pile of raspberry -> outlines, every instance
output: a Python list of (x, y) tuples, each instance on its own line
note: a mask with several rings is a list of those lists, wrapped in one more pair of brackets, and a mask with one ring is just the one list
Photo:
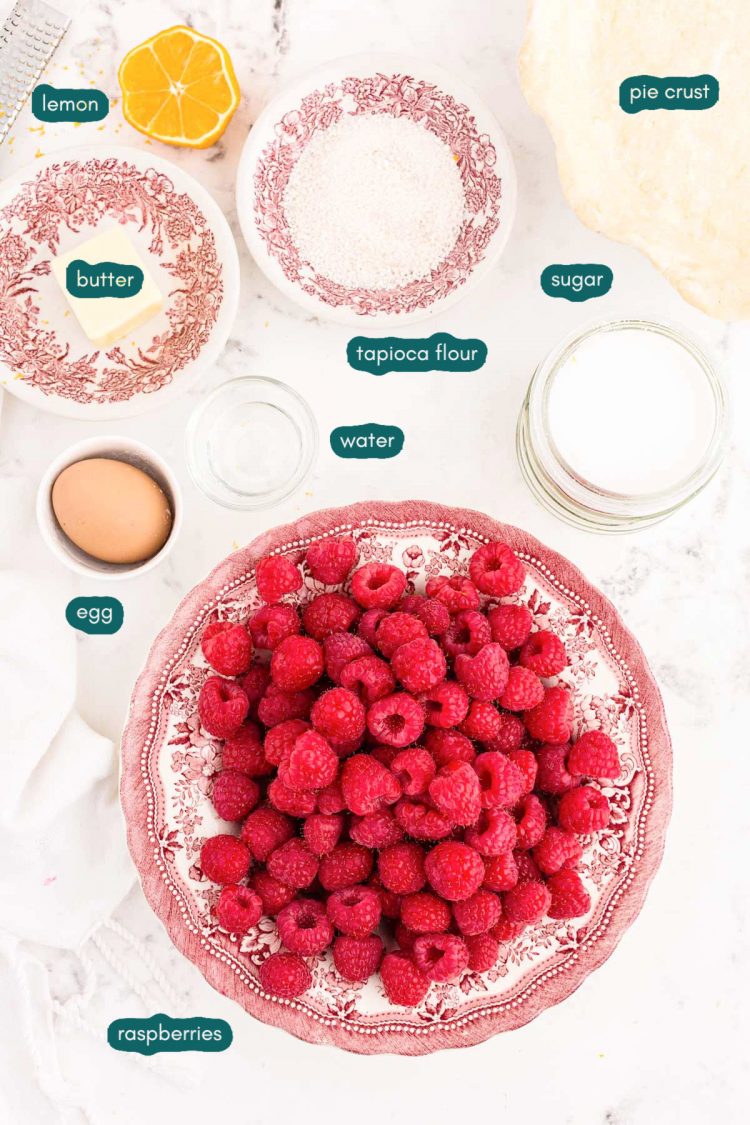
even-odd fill
[(266, 557), (257, 566), (257, 589), (264, 604), (243, 624), (215, 620), (204, 629), (201, 649), (212, 671), (200, 691), (198, 706), (203, 729), (222, 743), (222, 768), (213, 782), (212, 800), (219, 817), (240, 825), (238, 834), (224, 833), (205, 840), (199, 861), (204, 877), (222, 886), (215, 910), (219, 925), (235, 937), (249, 932), (263, 915), (274, 917), (283, 950), (267, 957), (258, 973), (266, 992), (290, 1000), (311, 987), (309, 960), (330, 949), (336, 970), (348, 982), (363, 982), (377, 971), (392, 1004), (417, 1006), (433, 981), (453, 981), (465, 971), (484, 972), (496, 964), (500, 946), (543, 917), (569, 919), (587, 914), (591, 901), (577, 871), (583, 838), (608, 826), (609, 801), (591, 781), (617, 778), (620, 772), (617, 748), (606, 734), (591, 729), (572, 742), (573, 707), (569, 691), (554, 680), (568, 663), (564, 645), (553, 632), (535, 627), (531, 611), (511, 599), (524, 585), (524, 566), (507, 544), (498, 541), (482, 546), (471, 557), (468, 573), (428, 578), (425, 595), (408, 592), (406, 575), (397, 567), (375, 560), (359, 566), (354, 540), (339, 537), (311, 544), (304, 562), (313, 579), (337, 590), (316, 595), (299, 610), (288, 601), (303, 584), (301, 568), (282, 555)]

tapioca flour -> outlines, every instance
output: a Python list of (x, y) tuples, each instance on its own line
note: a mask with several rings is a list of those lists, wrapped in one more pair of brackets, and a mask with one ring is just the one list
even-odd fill
[(447, 256), (457, 241), (464, 215), (465, 197), (457, 162), (449, 147), (428, 129), (406, 117), (395, 117), (388, 114), (350, 115), (315, 133), (299, 158), (291, 174), (284, 195), (284, 208), (294, 241), (302, 257), (318, 273), (348, 288), (389, 289), (429, 275)]

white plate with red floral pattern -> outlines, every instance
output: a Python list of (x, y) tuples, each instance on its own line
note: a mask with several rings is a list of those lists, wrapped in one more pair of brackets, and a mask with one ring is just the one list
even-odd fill
[[(191, 385), (221, 353), (235, 318), (239, 290), (238, 252), (226, 220), (212, 197), (188, 174), (168, 161), (137, 149), (86, 147), (49, 155), (4, 181), (0, 191), (0, 385), (39, 408), (68, 416), (106, 419), (137, 414), (164, 404)], [(164, 296), (164, 307), (154, 318), (106, 351), (97, 349), (82, 332), (49, 268), (52, 259), (115, 223), (123, 226)]]
[[(494, 115), (473, 90), (433, 65), (395, 55), (364, 54), (333, 61), (288, 86), (268, 104), (253, 126), (242, 153), (237, 180), (237, 210), (243, 235), (255, 260), (270, 281), (295, 302), (320, 317), (351, 324), (391, 327), (433, 316), (462, 298), (496, 264), (510, 235), (516, 207), (516, 178), (511, 152)], [(464, 210), (458, 238), (451, 251), (434, 269), (400, 287), (376, 289), (348, 288), (321, 274), (298, 252), (285, 211), (284, 195), (292, 170), (314, 134), (349, 115), (384, 114), (409, 118), (432, 133), (449, 148), (458, 167), (464, 192)]]

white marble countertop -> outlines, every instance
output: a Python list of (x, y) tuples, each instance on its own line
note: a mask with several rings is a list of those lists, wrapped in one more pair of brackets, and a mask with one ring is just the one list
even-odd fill
[[(664, 861), (639, 918), (608, 962), (571, 998), (521, 1030), (462, 1052), (421, 1058), (357, 1057), (304, 1044), (256, 1022), (214, 992), (174, 949), (136, 886), (116, 914), (118, 921), (143, 939), (191, 1014), (223, 1016), (234, 1026), (235, 1042), (226, 1054), (146, 1060), (109, 1051), (103, 1033), (111, 1018), (144, 1014), (119, 976), (101, 964), (101, 984), (86, 1013), (95, 1037), (63, 1020), (57, 1031), (63, 1071), (78, 1091), (83, 1111), (60, 1108), (61, 1120), (132, 1125), (170, 1119), (189, 1125), (227, 1118), (245, 1125), (304, 1119), (309, 1122), (482, 1119), (562, 1125), (700, 1125), (712, 1116), (728, 1124), (745, 1119), (749, 1082), (740, 1041), (747, 1032), (748, 974), (746, 849), (750, 760), (745, 752), (750, 548), (748, 453), (746, 441), (735, 444), (719, 476), (696, 502), (666, 523), (632, 537), (602, 538), (568, 528), (538, 507), (519, 478), (513, 432), (526, 385), (537, 362), (564, 333), (595, 318), (624, 314), (671, 320), (702, 341), (718, 358), (732, 392), (734, 418), (750, 417), (750, 325), (726, 326), (688, 307), (641, 255), (582, 227), (561, 196), (550, 135), (524, 102), (515, 67), (526, 7), (521, 0), (219, 0), (180, 5), (177, 0), (56, 2), (73, 13), (73, 24), (47, 75), (56, 86), (93, 83), (116, 96), (115, 68), (126, 48), (164, 27), (186, 20), (227, 43), (243, 92), (242, 105), (220, 145), (204, 153), (158, 149), (190, 171), (212, 192), (230, 220), (242, 257), (240, 311), (224, 355), (198, 386), (168, 409), (105, 425), (107, 431), (138, 437), (167, 457), (185, 486), (185, 528), (167, 564), (118, 588), (125, 607), (125, 626), (115, 637), (79, 637), (79, 709), (94, 728), (116, 739), (149, 645), (185, 593), (231, 550), (266, 528), (317, 508), (368, 498), (427, 498), (477, 508), (527, 529), (568, 556), (612, 598), (646, 651), (663, 691), (674, 743), (675, 805)], [(499, 267), (476, 291), (447, 315), (417, 327), (486, 339), (491, 354), (484, 370), (472, 375), (391, 375), (378, 379), (349, 370), (344, 353), (351, 330), (310, 319), (274, 291), (252, 263), (240, 239), (233, 201), (234, 174), (241, 145), (266, 96), (291, 76), (328, 58), (374, 48), (403, 50), (451, 70), (478, 88), (506, 131), (519, 171), (519, 212), (511, 240)], [(321, 428), (321, 454), (307, 488), (272, 513), (243, 514), (220, 509), (197, 492), (188, 479), (182, 449), (186, 418), (207, 389), (245, 372), (280, 377), (309, 398)], [(59, 587), (59, 613), (74, 594), (113, 592), (91, 581), (75, 582), (48, 554), (33, 524), (33, 491), (48, 461), (70, 444), (105, 428), (41, 413), (6, 395), (0, 429), (0, 483), (15, 526), (1, 553)], [(552, 261), (603, 261), (615, 270), (612, 293), (590, 306), (550, 300), (539, 290), (539, 271)], [(406, 433), (406, 450), (392, 461), (340, 462), (326, 440), (334, 426), (373, 421), (400, 425)], [(72, 142), (70, 126), (39, 126), (25, 110), (0, 153), (0, 177)], [(76, 128), (75, 142), (146, 144), (115, 108), (105, 123)], [(49, 953), (48, 965), (60, 997), (66, 996), (73, 970), (62, 955)], [(14, 1082), (0, 1059), (0, 1085)]]

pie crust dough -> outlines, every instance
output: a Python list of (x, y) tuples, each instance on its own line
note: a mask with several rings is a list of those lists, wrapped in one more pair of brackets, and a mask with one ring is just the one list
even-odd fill
[[(528, 25), (520, 61), (522, 83), (529, 105), (545, 119), (555, 141), (561, 184), (571, 205), (585, 225), (644, 251), (687, 301), (722, 321), (750, 318), (750, 0), (557, 0), (530, 0)], [(627, 114), (619, 106), (619, 85), (626, 78), (637, 75), (686, 76), (712, 73), (720, 82), (720, 99), (714, 108), (701, 111), (649, 111)]]

